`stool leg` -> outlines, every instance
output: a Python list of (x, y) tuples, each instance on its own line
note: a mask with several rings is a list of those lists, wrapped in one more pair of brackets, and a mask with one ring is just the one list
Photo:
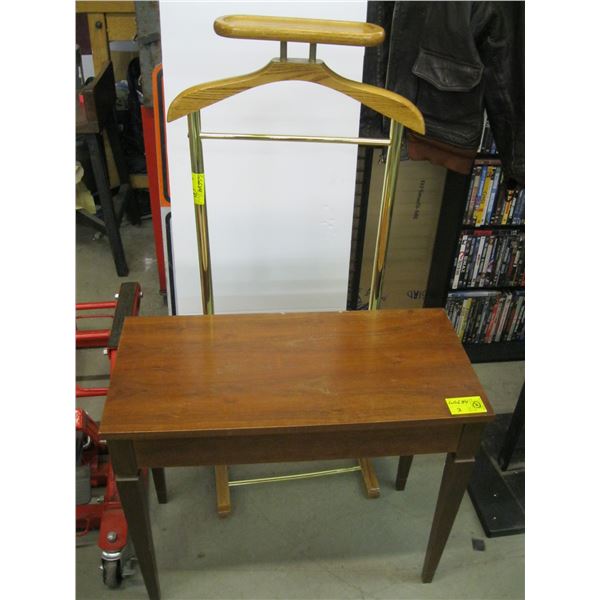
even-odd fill
[(457, 459), (455, 454), (449, 453), (445, 465), (437, 503), (422, 572), (422, 581), (429, 584), (432, 580), (441, 557), (470, 478), (475, 462), (474, 457), (463, 459)]
[(138, 562), (150, 600), (160, 600), (160, 590), (147, 500), (147, 487), (140, 473), (137, 477), (120, 478), (117, 474), (116, 480), (120, 498), (128, 525), (129, 536), (133, 542)]
[(113, 199), (108, 182), (108, 177), (105, 163), (99, 143), (97, 134), (85, 135), (89, 149), (93, 172), (103, 212), (103, 220), (105, 225), (118, 276), (127, 276), (129, 271), (126, 260), (115, 212)]
[(121, 143), (118, 130), (118, 126), (115, 115), (112, 114), (105, 119), (104, 128), (107, 134), (113, 156), (118, 173), (120, 184), (129, 184), (129, 176), (126, 159), (122, 149)]
[(396, 481), (396, 490), (404, 490), (411, 466), (413, 459), (413, 455), (409, 456), (403, 456), (399, 457)]
[(152, 474), (156, 493), (158, 501), (161, 505), (167, 503), (167, 492), (166, 483), (165, 472), (164, 468), (152, 468)]

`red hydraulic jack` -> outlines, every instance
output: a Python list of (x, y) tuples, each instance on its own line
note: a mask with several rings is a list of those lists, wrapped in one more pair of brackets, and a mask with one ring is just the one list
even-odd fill
[[(109, 588), (116, 588), (131, 569), (133, 554), (128, 543), (128, 527), (121, 504), (106, 444), (99, 436), (97, 423), (81, 408), (76, 408), (76, 536), (83, 536), (93, 530), (99, 530), (98, 546), (101, 550), (101, 565), (103, 581)], [(76, 304), (76, 311), (115, 310), (110, 314), (77, 314), (76, 319), (112, 319), (112, 327), (108, 329), (82, 329), (76, 326), (76, 348), (106, 348), (111, 372), (115, 365), (120, 334), (126, 316), (135, 316), (139, 313), (141, 294), (139, 283), (123, 283), (115, 301)], [(100, 397), (107, 395), (108, 387), (86, 388), (76, 385), (76, 397)], [(93, 497), (92, 491), (99, 488), (105, 488), (103, 496)]]

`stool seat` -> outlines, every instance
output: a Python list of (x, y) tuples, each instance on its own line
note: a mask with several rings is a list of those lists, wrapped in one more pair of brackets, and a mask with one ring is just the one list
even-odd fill
[(236, 435), (344, 430), (355, 427), (384, 428), (405, 423), (421, 425), (489, 421), (492, 411), (488, 404), (488, 413), (459, 416), (450, 414), (445, 397), (481, 396), (485, 400), (485, 394), (443, 309), (338, 312), (126, 318), (119, 348), (119, 359), (113, 371), (101, 429), (106, 439), (125, 437)]

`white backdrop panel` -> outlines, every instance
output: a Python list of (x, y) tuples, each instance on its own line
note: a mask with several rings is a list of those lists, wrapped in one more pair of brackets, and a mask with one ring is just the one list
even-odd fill
[[(356, 164), (356, 146), (329, 144), (203, 140), (206, 188), (216, 313), (345, 309), (346, 301)], [(306, 3), (284, 2), (160, 2), (165, 101), (167, 106), (178, 93), (192, 85), (254, 71), (279, 54), (278, 42), (229, 39), (214, 34), (213, 19), (224, 14), (256, 14), (365, 21), (366, 2), (355, 2)], [(358, 136), (360, 103), (326, 88), (303, 82), (284, 82), (253, 89), (202, 110), (202, 131)], [(167, 125), (177, 314), (201, 314), (200, 291), (186, 118)], [(363, 48), (324, 45), (317, 48), (317, 56), (343, 76), (360, 81), (362, 76)], [(288, 44), (288, 57), (308, 57), (308, 44)]]

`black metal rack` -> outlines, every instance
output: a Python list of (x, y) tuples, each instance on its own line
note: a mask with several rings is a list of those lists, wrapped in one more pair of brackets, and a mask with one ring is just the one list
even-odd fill
[(518, 534), (525, 532), (525, 386), (523, 385), (514, 412), (510, 414), (497, 414), (494, 422), (487, 426), (483, 437), (482, 444), (468, 488), (469, 495), (487, 537), (494, 537)]
[[(425, 307), (445, 307), (449, 291), (513, 291), (524, 290), (524, 286), (496, 287), (481, 287), (450, 289), (450, 284), (456, 250), (461, 233), (465, 230), (506, 230), (510, 229), (525, 230), (525, 225), (483, 225), (478, 227), (463, 224), (463, 219), (471, 175), (464, 175), (448, 170), (434, 247), (424, 304)], [(525, 341), (511, 341), (509, 342), (494, 342), (487, 344), (464, 344), (465, 349), (472, 363), (515, 361), (525, 360)], [(498, 159), (497, 155), (493, 155), (493, 159)], [(487, 157), (479, 155), (478, 159)]]
[(518, 291), (522, 291), (526, 288), (523, 286), (475, 286), (471, 287), (461, 287), (449, 289), (449, 291), (454, 292), (482, 291), (498, 291), (503, 292)]

